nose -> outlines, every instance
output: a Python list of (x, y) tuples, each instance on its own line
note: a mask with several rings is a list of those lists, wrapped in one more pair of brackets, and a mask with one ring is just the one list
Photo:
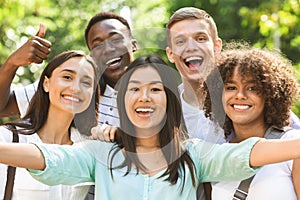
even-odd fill
[(236, 92), (236, 99), (246, 99), (247, 98), (245, 89), (237, 89)]
[(141, 102), (150, 102), (151, 100), (149, 93), (150, 92), (146, 89), (142, 90), (141, 89), (141, 94), (138, 100)]
[(104, 41), (104, 47), (103, 51), (106, 52), (110, 52), (115, 50), (115, 48), (113, 44), (112, 43), (109, 38), (105, 40)]
[(71, 84), (71, 85), (70, 89), (75, 92), (77, 92), (81, 91), (80, 82), (81, 81), (74, 80)]
[(196, 49), (197, 47), (197, 46), (196, 42), (193, 38), (189, 37), (187, 43), (187, 50), (192, 51)]

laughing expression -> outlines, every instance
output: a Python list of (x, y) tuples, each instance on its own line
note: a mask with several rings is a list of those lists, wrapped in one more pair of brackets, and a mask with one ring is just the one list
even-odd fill
[(95, 75), (94, 70), (91, 64), (81, 57), (75, 57), (68, 60), (55, 69), (52, 73), (50, 78), (46, 77), (45, 78), (43, 86), (45, 91), (49, 93), (49, 97), (50, 101), (49, 111), (53, 111), (57, 114), (64, 112), (72, 115), (83, 112), (89, 106), (93, 94), (94, 82)]
[(128, 28), (123, 24), (119, 21), (115, 19), (105, 19), (107, 20), (100, 21), (94, 24), (91, 28), (88, 34), (88, 46), (91, 51), (91, 54), (98, 66), (102, 71), (105, 82), (114, 87), (114, 86), (119, 79), (124, 73), (127, 66), (132, 62), (133, 58), (133, 52), (136, 48), (136, 41), (131, 38)]
[(252, 77), (244, 77), (239, 75), (236, 67), (233, 74), (230, 80), (224, 83), (224, 88), (222, 98), (223, 106), (225, 111), (227, 115), (232, 121), (234, 125), (243, 125), (252, 126), (257, 123), (264, 123), (264, 98), (262, 94), (259, 94), (258, 89)]
[(168, 57), (171, 62), (175, 63), (176, 67), (184, 80), (193, 81), (205, 80), (207, 76), (214, 67), (215, 59), (215, 51), (221, 49), (221, 39), (214, 43), (213, 39), (210, 32), (209, 25), (205, 20), (195, 19), (189, 19), (187, 20), (179, 21), (172, 26), (170, 30), (170, 47), (167, 47), (166, 50)]
[(159, 132), (162, 126), (163, 120), (166, 114), (166, 95), (162, 81), (160, 76), (154, 68), (150, 67), (144, 67), (138, 69), (132, 74), (130, 78), (125, 96), (125, 106), (127, 114), (129, 119), (136, 128), (137, 129), (150, 130), (150, 134), (155, 134)]

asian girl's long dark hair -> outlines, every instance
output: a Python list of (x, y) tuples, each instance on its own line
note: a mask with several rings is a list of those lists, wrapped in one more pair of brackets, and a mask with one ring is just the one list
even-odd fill
[[(128, 82), (132, 74), (136, 69), (148, 67), (153, 67), (160, 75), (163, 83), (167, 101), (166, 116), (166, 120), (159, 134), (159, 139), (160, 147), (168, 164), (167, 168), (160, 178), (164, 178), (172, 184), (176, 184), (179, 178), (182, 177), (182, 190), (184, 186), (186, 171), (185, 173), (186, 165), (191, 172), (193, 185), (195, 185), (195, 166), (190, 156), (181, 145), (182, 134), (185, 134), (183, 129), (184, 125), (179, 95), (177, 87), (179, 81), (175, 79), (177, 77), (170, 67), (160, 58), (156, 56), (149, 56), (147, 57), (141, 57), (135, 60), (128, 68), (126, 73), (122, 77), (120, 81), (117, 85), (118, 94), (117, 103), (119, 111), (121, 128), (118, 131), (116, 137), (116, 146), (112, 149), (109, 164), (112, 175), (112, 170), (115, 169), (127, 167), (126, 176), (132, 169), (132, 165), (136, 166), (137, 172), (138, 174), (140, 170), (146, 170), (145, 166), (140, 162), (136, 153), (136, 143), (135, 130), (126, 113), (124, 99), (128, 84)], [(117, 166), (113, 166), (113, 160), (115, 156), (121, 149), (125, 150), (125, 159), (123, 163)]]

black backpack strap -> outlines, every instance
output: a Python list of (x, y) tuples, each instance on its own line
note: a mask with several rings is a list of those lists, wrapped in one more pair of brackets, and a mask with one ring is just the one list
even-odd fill
[(255, 175), (251, 177), (240, 182), (240, 183), (238, 187), (235, 191), (233, 198), (233, 200), (245, 200), (247, 198), (249, 187)]
[[(16, 168), (17, 167), (8, 166), (7, 171), (7, 178), (6, 185), (5, 189), (4, 200), (11, 200), (12, 198), (13, 189), (15, 176)], [(18, 143), (19, 141), (19, 137), (17, 131), (17, 130), (14, 126), (13, 133), (13, 138), (12, 142)]]
[[(234, 194), (233, 199), (234, 200), (244, 200), (247, 198), (249, 187), (255, 175), (251, 177), (240, 182), (240, 183)], [(267, 139), (279, 139), (288, 131), (292, 130), (292, 128), (290, 127), (285, 127), (282, 129), (278, 129), (274, 127), (272, 127), (271, 126), (270, 131), (265, 137)]]

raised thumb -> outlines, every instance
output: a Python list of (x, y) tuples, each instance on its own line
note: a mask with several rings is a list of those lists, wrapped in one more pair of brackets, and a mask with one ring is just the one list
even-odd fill
[(46, 30), (46, 28), (44, 24), (40, 24), (39, 30), (36, 35), (37, 36), (43, 38), (44, 38)]

